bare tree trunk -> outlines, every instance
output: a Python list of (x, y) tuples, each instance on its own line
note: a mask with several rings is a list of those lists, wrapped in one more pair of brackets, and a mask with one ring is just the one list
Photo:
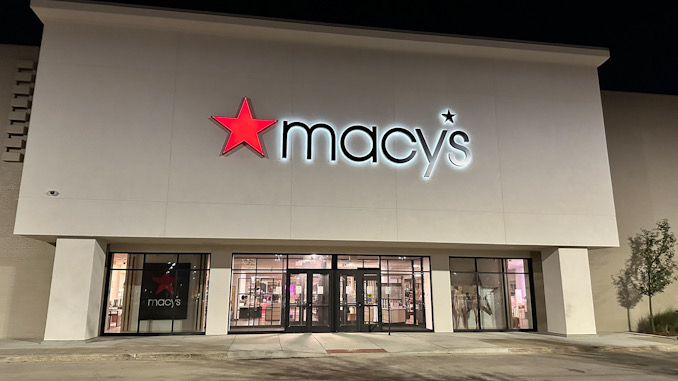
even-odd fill
[(627, 310), (627, 317), (628, 327), (628, 331), (630, 332), (632, 331), (631, 327), (630, 316), (630, 308), (626, 308)]
[(655, 333), (655, 327), (653, 315), (652, 302), (652, 296), (649, 296), (649, 306), (650, 316), (651, 326), (652, 332), (650, 333)]

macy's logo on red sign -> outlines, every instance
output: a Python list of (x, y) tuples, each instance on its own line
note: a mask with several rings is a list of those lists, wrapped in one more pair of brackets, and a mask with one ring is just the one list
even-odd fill
[[(443, 145), (447, 142), (447, 155), (443, 155), (451, 166), (461, 168), (468, 166), (471, 161), (470, 139), (468, 134), (461, 129), (449, 130), (445, 128), (441, 129), (435, 146), (431, 146), (420, 128), (413, 128), (414, 132), (402, 127), (393, 127), (380, 134), (377, 126), (368, 127), (356, 124), (348, 127), (338, 134), (333, 127), (325, 123), (315, 123), (310, 126), (304, 122), (283, 120), (281, 143), (282, 141), (281, 159), (287, 159), (290, 142), (289, 135), (292, 130), (306, 132), (306, 159), (311, 160), (313, 156), (313, 134), (317, 131), (324, 131), (330, 140), (328, 158), (332, 162), (337, 161), (337, 151), (340, 150), (346, 160), (354, 162), (370, 161), (377, 164), (380, 156), (385, 161), (395, 165), (403, 165), (411, 161), (422, 151), (427, 162), (423, 177), (429, 178), (443, 151)], [(259, 137), (259, 133), (276, 124), (279, 120), (257, 119), (253, 115), (248, 97), (244, 99), (236, 117), (212, 116), (212, 119), (228, 131), (228, 135), (221, 153), (223, 155), (242, 145), (249, 146), (261, 156), (266, 157)], [(367, 152), (356, 153), (351, 151), (346, 139), (355, 135), (362, 136), (369, 148)], [(393, 153), (388, 143), (397, 139), (410, 148)], [(454, 124), (454, 115), (449, 110), (442, 114), (444, 123)]]

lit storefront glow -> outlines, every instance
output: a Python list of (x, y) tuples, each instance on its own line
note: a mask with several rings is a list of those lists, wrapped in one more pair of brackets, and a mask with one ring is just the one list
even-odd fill
[(454, 257), (449, 259), (451, 276), (453, 325), (455, 330), (528, 330), (534, 328), (532, 289), (528, 259), (464, 258)]

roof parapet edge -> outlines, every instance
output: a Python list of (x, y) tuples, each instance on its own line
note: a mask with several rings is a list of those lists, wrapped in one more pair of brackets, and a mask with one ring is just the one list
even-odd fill
[(604, 48), (569, 46), (553, 44), (515, 41), (388, 30), (383, 30), (344, 26), (315, 24), (299, 22), (262, 19), (247, 17), (136, 7), (125, 5), (113, 5), (90, 2), (43, 0), (31, 0), (31, 7), (43, 22), (63, 21), (147, 28), (170, 29), (189, 33), (220, 34), (242, 37), (264, 38), (304, 43), (319, 43), (373, 49), (409, 51), (424, 53), (445, 54), (487, 58), (567, 64), (572, 65), (599, 66), (609, 58), (609, 50)]

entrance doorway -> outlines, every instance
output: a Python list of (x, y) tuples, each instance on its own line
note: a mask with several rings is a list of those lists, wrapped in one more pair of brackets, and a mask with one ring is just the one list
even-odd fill
[(424, 257), (362, 255), (280, 254), (264, 254), (233, 254), (233, 266), (231, 296), (230, 332), (366, 332), (390, 330), (408, 331), (432, 329), (430, 281), (430, 258)]
[(339, 293), (338, 304), (338, 322), (337, 331), (363, 332), (371, 332), (377, 330), (381, 330), (381, 310), (379, 301), (381, 300), (380, 271), (376, 269), (374, 270), (346, 270), (338, 271), (338, 289)]
[(330, 271), (316, 270), (290, 270), (287, 274), (288, 296), (286, 304), (287, 317), (285, 330), (291, 332), (330, 332), (330, 322), (331, 290)]

